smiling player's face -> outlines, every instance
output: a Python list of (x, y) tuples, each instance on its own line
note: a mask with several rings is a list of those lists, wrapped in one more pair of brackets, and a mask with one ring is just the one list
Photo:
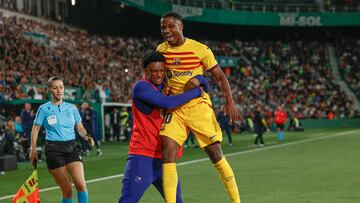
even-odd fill
[(146, 72), (145, 70), (146, 75), (146, 79), (152, 83), (156, 85), (158, 85), (162, 84), (164, 80), (165, 70), (165, 63), (163, 62), (151, 62), (146, 68)]
[(179, 46), (184, 42), (183, 29), (183, 25), (181, 21), (173, 17), (166, 17), (161, 19), (161, 33), (164, 39), (172, 46)]

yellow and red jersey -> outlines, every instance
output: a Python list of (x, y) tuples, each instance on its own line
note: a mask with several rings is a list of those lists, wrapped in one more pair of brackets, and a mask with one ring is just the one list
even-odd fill
[[(185, 42), (183, 45), (176, 47), (172, 47), (166, 42), (161, 43), (156, 49), (165, 56), (166, 60), (166, 72), (167, 84), (171, 89), (172, 94), (179, 94), (184, 92), (184, 87), (187, 81), (193, 77), (197, 75), (203, 75), (205, 70), (209, 70), (217, 65), (217, 62), (210, 48), (203, 44), (192, 39), (186, 38)], [(193, 106), (201, 102), (205, 102), (211, 105), (211, 101), (209, 95), (205, 93), (202, 97), (196, 98), (190, 101), (181, 107), (188, 107)]]

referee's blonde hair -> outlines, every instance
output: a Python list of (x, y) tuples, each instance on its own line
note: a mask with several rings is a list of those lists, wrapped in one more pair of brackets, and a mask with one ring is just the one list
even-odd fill
[(51, 76), (47, 82), (48, 89), (49, 88), (50, 88), (52, 84), (52, 82), (58, 80), (62, 81), (62, 79), (61, 78), (56, 76), (52, 76), (52, 78)]

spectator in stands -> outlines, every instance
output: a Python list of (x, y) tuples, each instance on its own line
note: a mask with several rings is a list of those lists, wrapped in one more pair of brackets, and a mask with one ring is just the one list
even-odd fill
[(2, 84), (0, 84), (0, 102), (4, 102), (5, 100), (4, 89)]
[(20, 116), (16, 116), (14, 121), (14, 125), (15, 125), (16, 132), (21, 134), (25, 132), (24, 131), (22, 124), (22, 120)]
[(18, 146), (17, 142), (15, 129), (14, 122), (11, 120), (6, 121), (4, 120), (1, 127), (1, 131), (0, 135), (1, 139), (0, 138), (1, 144), (0, 150), (1, 150), (0, 154), (11, 154), (16, 155), (15, 148), (17, 144)]
[(35, 99), (35, 92), (34, 88), (30, 88), (27, 93), (27, 98), (31, 99)]
[(3, 136), (4, 136), (2, 145), (3, 144), (4, 144), (3, 149), (3, 153), (6, 154), (11, 154), (15, 155), (18, 161), (21, 162), (26, 161), (28, 156), (27, 151), (24, 147), (23, 140), (22, 136), (18, 133), (16, 132), (15, 123), (13, 120), (5, 120), (3, 124), (2, 131)]

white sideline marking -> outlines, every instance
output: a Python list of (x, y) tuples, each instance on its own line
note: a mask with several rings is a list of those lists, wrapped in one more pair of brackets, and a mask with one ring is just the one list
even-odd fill
[[(279, 148), (287, 146), (305, 143), (320, 140), (336, 137), (344, 135), (351, 134), (355, 132), (360, 132), (360, 130), (351, 130), (353, 131), (348, 131), (325, 136), (323, 136), (297, 141), (286, 143), (279, 145), (266, 146), (262, 148), (257, 148), (233, 153), (225, 154), (226, 157), (236, 156), (237, 155), (246, 154), (252, 152), (263, 151), (265, 150)], [(122, 177), (125, 175), (123, 174), (117, 174), (119, 175), (115, 175), (99, 178), (94, 179), (86, 181), (86, 183), (90, 183), (97, 182)], [(183, 162), (177, 163), (177, 166), (187, 165), (200, 162), (207, 161), (210, 159), (208, 158), (201, 158), (203, 159), (198, 159), (190, 161)], [(39, 192), (44, 192), (59, 189), (59, 186), (53, 186), (55, 187), (43, 188), (45, 189), (40, 189)], [(0, 200), (3, 200), (12, 198), (15, 194), (11, 195), (9, 195), (1, 197), (0, 196)], [(316, 135), (320, 135), (327, 134), (329, 133), (320, 133)]]

